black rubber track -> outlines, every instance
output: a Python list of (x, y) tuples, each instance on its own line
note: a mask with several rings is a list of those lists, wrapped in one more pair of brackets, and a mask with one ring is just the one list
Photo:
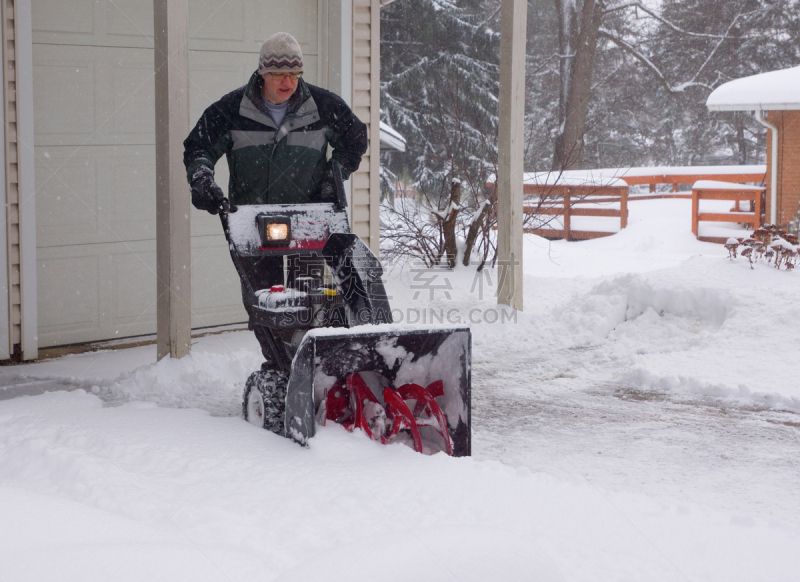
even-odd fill
[(284, 423), (286, 392), (288, 377), (283, 373), (274, 369), (267, 369), (253, 372), (248, 379), (245, 386), (243, 396), (243, 418), (249, 421), (247, 406), (251, 390), (255, 389), (259, 391), (262, 397), (264, 413), (264, 428), (278, 434), (283, 434)]

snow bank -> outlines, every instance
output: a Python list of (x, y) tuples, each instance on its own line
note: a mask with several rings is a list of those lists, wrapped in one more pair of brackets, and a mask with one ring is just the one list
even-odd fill
[(641, 349), (657, 340), (677, 340), (688, 333), (695, 333), (701, 329), (714, 330), (722, 325), (736, 302), (729, 292), (708, 288), (683, 289), (679, 288), (666, 288), (656, 289), (639, 275), (625, 275), (599, 284), (586, 295), (577, 297), (556, 309), (557, 318), (576, 336), (579, 343), (598, 343), (610, 338), (620, 340), (627, 339), (629, 343), (639, 344)]
[(263, 360), (260, 353), (255, 353), (251, 350), (242, 349), (228, 354), (193, 353), (176, 361), (168, 357), (157, 363), (146, 365), (124, 374), (107, 384), (94, 386), (91, 390), (110, 403), (141, 401), (151, 402), (163, 406), (179, 408), (199, 408), (217, 415), (232, 416), (241, 414), (241, 395), (247, 376), (258, 368)]
[(774, 392), (754, 392), (744, 384), (732, 386), (721, 383), (710, 383), (691, 376), (679, 375), (658, 376), (640, 368), (634, 368), (625, 373), (622, 379), (625, 383), (640, 389), (655, 390), (682, 395), (690, 395), (717, 398), (731, 400), (747, 406), (754, 406), (759, 408), (785, 410), (800, 413), (800, 397), (787, 396)]

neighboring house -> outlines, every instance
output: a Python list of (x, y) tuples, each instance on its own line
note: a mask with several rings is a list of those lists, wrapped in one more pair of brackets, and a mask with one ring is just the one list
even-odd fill
[[(0, 237), (6, 248), (0, 255), (0, 358), (34, 359), (40, 348), (150, 334), (156, 332), (155, 175), (153, 0), (8, 0), (2, 3), (3, 111), (5, 126), (2, 164), (6, 203), (0, 206)], [(245, 83), (256, 67), (261, 42), (275, 31), (289, 31), (299, 40), (304, 52), (306, 80), (340, 93), (370, 130), (370, 149), (350, 182), (352, 229), (376, 251), (378, 247), (379, 107), (379, 0), (189, 0), (190, 126), (210, 103)], [(192, 211), (192, 327), (196, 329), (246, 321), (236, 277), (217, 217)], [(228, 175), (224, 158), (217, 166), (218, 183), (226, 189)]]
[(725, 83), (712, 92), (707, 99), (707, 107), (713, 111), (755, 111), (756, 118), (768, 128), (767, 150), (766, 211), (767, 221), (785, 227), (794, 222), (794, 230), (798, 229), (800, 197), (800, 66), (751, 76)]

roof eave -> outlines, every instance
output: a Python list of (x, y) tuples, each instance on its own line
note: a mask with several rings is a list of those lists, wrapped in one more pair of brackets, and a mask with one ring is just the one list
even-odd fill
[(708, 111), (752, 111), (759, 110), (763, 111), (780, 110), (800, 110), (800, 103), (748, 103), (744, 104), (707, 104)]

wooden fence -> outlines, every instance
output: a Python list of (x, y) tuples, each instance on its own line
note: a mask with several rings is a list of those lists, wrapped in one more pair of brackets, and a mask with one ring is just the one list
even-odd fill
[[(745, 186), (741, 188), (704, 186), (701, 182), (700, 187), (692, 188), (692, 232), (699, 240), (723, 244), (727, 241), (727, 237), (700, 237), (698, 225), (699, 221), (730, 222), (751, 224), (754, 230), (761, 225), (761, 199), (765, 189)], [(699, 200), (723, 200), (735, 202), (736, 211), (724, 213), (699, 213)], [(753, 212), (738, 212), (738, 201), (752, 201)]]
[(673, 192), (678, 192), (681, 184), (689, 185), (701, 180), (716, 180), (725, 182), (742, 183), (763, 183), (765, 179), (765, 172), (745, 173), (729, 173), (709, 171), (702, 173), (691, 174), (679, 173), (668, 173), (645, 175), (630, 176), (624, 175), (619, 177), (629, 185), (641, 185), (648, 184), (650, 193), (655, 192), (657, 184), (672, 184), (672, 188)]
[[(628, 186), (598, 186), (584, 185), (578, 186), (556, 185), (537, 185), (525, 184), (525, 194), (538, 195), (543, 202), (538, 205), (526, 204), (523, 209), (526, 214), (537, 214), (549, 216), (562, 216), (564, 228), (525, 228), (525, 232), (548, 238), (562, 238), (568, 240), (582, 240), (610, 236), (616, 232), (577, 230), (572, 229), (571, 219), (576, 216), (609, 217), (619, 218), (620, 229), (627, 227), (628, 210)], [(587, 208), (582, 205), (594, 203), (617, 203), (621, 206), (617, 209)]]
[[(619, 217), (621, 230), (627, 226), (628, 201), (661, 198), (694, 198), (694, 194), (683, 193), (679, 194), (666, 193), (654, 194), (658, 184), (672, 184), (674, 192), (678, 192), (680, 185), (690, 185), (702, 180), (715, 180), (740, 184), (749, 183), (764, 183), (765, 171), (759, 171), (757, 167), (746, 168), (757, 171), (731, 172), (731, 167), (720, 166), (716, 167), (697, 167), (698, 173), (667, 172), (627, 175), (624, 171), (614, 170), (614, 175), (610, 177), (609, 170), (597, 170), (596, 182), (616, 183), (608, 186), (596, 185), (538, 184), (529, 182), (524, 184), (524, 195), (537, 197), (544, 202), (539, 205), (526, 203), (523, 210), (527, 214), (539, 214), (547, 216), (563, 216), (563, 228), (526, 228), (525, 232), (533, 233), (548, 238), (563, 238), (567, 240), (579, 240), (609, 236), (615, 232), (579, 230), (572, 229), (572, 217), (581, 216), (604, 217)], [(757, 224), (751, 213), (730, 213), (721, 215), (705, 214), (699, 220), (724, 220)], [(756, 213), (760, 222), (761, 198), (756, 199), (750, 192), (763, 191), (744, 186), (739, 200), (756, 200)], [(619, 185), (622, 181), (629, 186), (648, 184), (651, 194), (629, 196), (628, 187)], [(569, 171), (559, 175), (556, 181), (582, 179), (582, 172), (578, 170), (573, 177)], [(619, 203), (619, 210), (587, 207), (588, 204), (613, 203)], [(693, 229), (696, 234), (698, 215), (693, 203)], [(733, 199), (724, 197), (734, 190), (727, 189), (715, 199)], [(639, 173), (647, 168), (633, 168)], [(549, 174), (543, 173), (544, 179), (549, 181)], [(703, 193), (704, 199), (713, 195)], [(486, 186), (494, 186), (493, 181)]]

